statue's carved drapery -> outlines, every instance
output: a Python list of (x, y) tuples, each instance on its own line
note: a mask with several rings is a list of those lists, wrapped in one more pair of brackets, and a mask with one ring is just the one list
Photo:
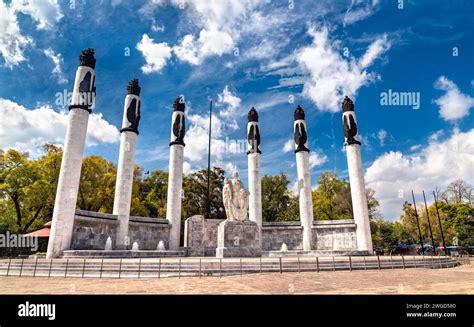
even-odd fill
[(238, 178), (238, 173), (234, 172), (232, 175), (232, 179), (230, 180), (225, 179), (224, 183), (223, 192), (223, 201), (228, 221), (243, 221), (248, 220), (248, 199), (249, 193), (243, 186), (242, 182)]

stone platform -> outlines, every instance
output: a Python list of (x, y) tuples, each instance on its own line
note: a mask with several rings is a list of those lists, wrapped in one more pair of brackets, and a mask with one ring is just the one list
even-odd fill
[(247, 220), (248, 221), (241, 221), (235, 222), (226, 220), (219, 224), (218, 229), (218, 233), (216, 253), (216, 257), (220, 258), (229, 257), (261, 257), (261, 243), (259, 227), (255, 222)]
[(150, 258), (173, 257), (183, 257), (186, 255), (186, 251), (157, 250), (67, 250), (62, 252), (64, 258)]
[(261, 253), (262, 257), (314, 257), (319, 256), (317, 257), (338, 256), (370, 256), (371, 254), (367, 251), (344, 251), (322, 250), (313, 250), (309, 251), (299, 250), (290, 250), (286, 251), (265, 251)]

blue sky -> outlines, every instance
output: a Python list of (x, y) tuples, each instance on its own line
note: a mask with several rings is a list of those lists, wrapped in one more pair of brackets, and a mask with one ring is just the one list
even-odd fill
[[(187, 102), (187, 131), (184, 169), (189, 172), (206, 166), (208, 102), (214, 100), (213, 163), (225, 167), (228, 173), (237, 168), (246, 184), (246, 154), (228, 143), (245, 140), (247, 112), (254, 105), (259, 112), (262, 143), (262, 174), (287, 173), (293, 183), (296, 175), (295, 156), (291, 147), (294, 108), (299, 104), (305, 109), (310, 140), (313, 185), (323, 170), (333, 171), (346, 179), (347, 165), (343, 145), (340, 104), (346, 94), (354, 99), (363, 144), (362, 150), (367, 186), (375, 189), (385, 218), (398, 218), (403, 201), (410, 200), (410, 189), (419, 192), (445, 186), (459, 177), (473, 184), (474, 140), (473, 119), (469, 112), (474, 105), (474, 88), (473, 3), (469, 1), (382, 1), (302, 1), (202, 1), (172, 0), (136, 1), (40, 1), (3, 1), (0, 7), (0, 110), (2, 114), (1, 149), (16, 148), (37, 157), (40, 144), (46, 142), (63, 144), (67, 118), (66, 106), (57, 103), (58, 95), (71, 91), (80, 51), (88, 47), (95, 48), (97, 99), (90, 125), (85, 155), (100, 155), (114, 162), (118, 161), (119, 135), (127, 82), (138, 77), (142, 88), (142, 115), (136, 162), (147, 170), (158, 169), (167, 170), (171, 105), (176, 96), (183, 94)], [(394, 92), (410, 92), (421, 99), (419, 105), (381, 105), (381, 95), (390, 90)]]

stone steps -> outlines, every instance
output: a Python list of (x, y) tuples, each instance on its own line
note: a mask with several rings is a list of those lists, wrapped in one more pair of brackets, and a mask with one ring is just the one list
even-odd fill
[(468, 264), (468, 261), (447, 257), (409, 257), (350, 257), (286, 258), (245, 258), (241, 259), (237, 258), (222, 259), (210, 258), (189, 258), (143, 259), (60, 259), (49, 260), (43, 259), (14, 259), (10, 260), (6, 259), (0, 260), (0, 276), (45, 277), (84, 277), (107, 278), (151, 278), (173, 276), (217, 276), (275, 272), (337, 271), (417, 268), (438, 269), (455, 267), (461, 264)]
[(187, 252), (179, 250), (178, 251), (164, 250), (67, 250), (63, 252), (63, 258), (92, 258), (90, 259), (99, 258), (151, 258), (174, 257), (184, 257)]

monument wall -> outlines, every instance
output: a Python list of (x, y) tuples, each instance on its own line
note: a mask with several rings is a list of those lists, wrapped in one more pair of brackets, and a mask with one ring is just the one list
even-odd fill
[[(313, 242), (317, 250), (354, 251), (357, 249), (356, 236), (356, 226), (353, 220), (335, 220), (319, 221), (317, 220), (313, 222)], [(217, 244), (217, 233), (218, 225), (225, 220), (217, 219), (204, 219), (203, 216), (196, 215), (185, 220), (185, 246), (190, 256), (215, 256)], [(263, 222), (262, 231), (262, 251), (275, 251), (280, 250), (283, 243), (287, 244), (288, 250), (302, 250), (302, 228), (299, 221), (292, 221), (288, 222)]]
[[(71, 247), (72, 250), (104, 250), (107, 238), (111, 237), (113, 248), (115, 248), (118, 229), (119, 225), (118, 216), (116, 215), (79, 210), (76, 210)], [(130, 247), (134, 242), (138, 242), (140, 250), (156, 250), (159, 241), (163, 241), (166, 249), (169, 249), (169, 234), (170, 226), (167, 220), (163, 219), (130, 216), (129, 227)]]
[(204, 219), (204, 216), (196, 215), (189, 218), (185, 221), (184, 245), (187, 249), (188, 256), (216, 256), (218, 225), (225, 220), (221, 219)]

